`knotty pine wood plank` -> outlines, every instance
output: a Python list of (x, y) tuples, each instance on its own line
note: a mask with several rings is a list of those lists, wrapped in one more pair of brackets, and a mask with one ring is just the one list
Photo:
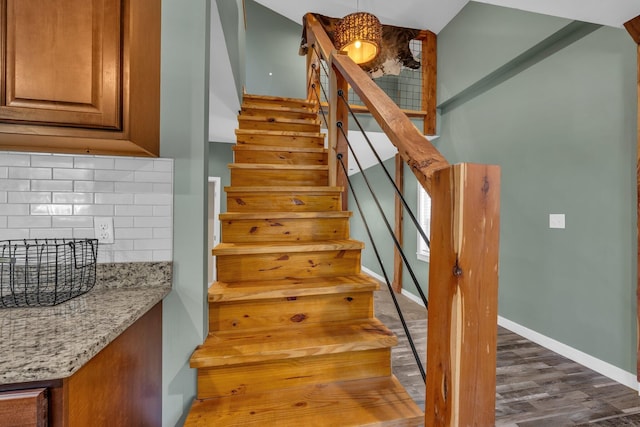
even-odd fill
[(208, 290), (208, 302), (225, 301), (232, 301), (303, 296), (367, 291), (377, 291), (380, 287), (378, 281), (365, 274), (320, 278), (298, 279), (287, 278), (281, 280), (269, 281), (261, 280), (241, 282), (215, 282)]
[(349, 217), (333, 218), (264, 218), (266, 214), (262, 213), (263, 218), (258, 219), (221, 219), (221, 233), (223, 242), (240, 242), (305, 241), (317, 240), (346, 239), (349, 235)]
[(241, 108), (241, 115), (248, 116), (259, 117), (267, 120), (271, 118), (282, 118), (300, 120), (307, 120), (316, 121), (318, 118), (317, 112), (306, 108), (296, 108), (272, 106), (243, 106)]
[[(326, 186), (328, 183), (328, 171), (325, 167), (319, 166), (323, 169), (291, 169), (279, 168), (279, 166), (296, 166), (294, 165), (267, 165), (270, 167), (254, 168), (230, 168), (230, 182), (232, 186), (254, 186), (258, 185), (277, 186)], [(308, 166), (311, 168), (316, 168), (316, 166)]]
[[(275, 164), (302, 165), (327, 165), (327, 153), (320, 149), (314, 149), (318, 151), (291, 150), (291, 148), (279, 149), (259, 150), (251, 149), (245, 149), (251, 146), (240, 146), (236, 145), (233, 147), (234, 155), (234, 161), (237, 163), (247, 163), (264, 164), (268, 163)], [(253, 148), (266, 148), (264, 147), (254, 146)]]
[(634, 41), (638, 44), (640, 44), (640, 15), (624, 23), (624, 26)]
[(346, 321), (373, 317), (373, 298), (372, 291), (356, 292), (301, 296), (293, 296), (273, 299), (251, 300), (228, 302), (209, 302), (209, 330), (211, 334), (220, 331), (243, 330), (259, 328), (283, 328), (304, 327), (325, 322)]
[(250, 94), (243, 94), (243, 100), (242, 105), (251, 106), (249, 105), (272, 106), (276, 106), (294, 108), (304, 108), (313, 109), (317, 108), (317, 103), (312, 100), (264, 95)]
[(245, 129), (236, 129), (235, 133), (237, 142), (240, 145), (244, 144), (251, 145), (291, 147), (289, 146), (324, 148), (324, 134), (317, 132), (304, 132), (282, 131), (255, 130)]
[(340, 202), (341, 189), (328, 187), (324, 190), (319, 187), (292, 187), (284, 188), (262, 187), (229, 187), (225, 189), (227, 196), (227, 208), (229, 212), (253, 212), (257, 211), (268, 212), (278, 212), (282, 211), (301, 212), (328, 211), (339, 211), (341, 207)]
[(378, 378), (307, 386), (288, 389), (278, 393), (255, 393), (240, 398), (234, 397), (195, 402), (186, 421), (185, 427), (221, 425), (274, 426), (360, 426), (364, 425), (387, 426), (420, 426), (423, 421), (422, 413), (394, 377)]
[(274, 119), (264, 120), (258, 117), (246, 116), (239, 115), (238, 118), (239, 129), (260, 130), (287, 131), (308, 132), (312, 132), (316, 133), (320, 131), (320, 122), (316, 120), (316, 121), (301, 120), (273, 118)]
[(315, 252), (282, 252), (266, 254), (249, 255), (245, 254), (221, 256), (216, 257), (218, 277), (219, 280), (227, 282), (233, 281), (272, 280), (291, 278), (305, 278), (352, 275), (360, 273), (360, 266), (361, 258), (360, 249), (342, 250)]
[(497, 166), (459, 164), (438, 171), (433, 175), (432, 200), (433, 206), (430, 274), (427, 352), (427, 375), (425, 425), (434, 427), (485, 426), (495, 425), (495, 407), (498, 262), (499, 240), (500, 170)]
[(321, 355), (291, 359), (277, 360), (261, 363), (254, 363), (231, 366), (207, 368), (198, 369), (197, 380), (197, 398), (201, 399), (241, 395), (326, 382), (352, 380), (391, 375), (391, 357), (389, 348), (382, 348), (370, 350)]
[(219, 256), (232, 255), (267, 254), (279, 254), (283, 252), (310, 252), (352, 250), (360, 250), (364, 248), (364, 244), (356, 240), (329, 240), (325, 241), (319, 241), (292, 243), (286, 242), (273, 242), (269, 245), (246, 243), (222, 243), (216, 246), (213, 250), (213, 255)]
[(197, 368), (233, 365), (307, 356), (394, 347), (397, 343), (397, 337), (377, 319), (372, 318), (353, 321), (338, 322), (302, 328), (283, 328), (246, 331), (223, 331), (208, 335), (203, 344), (197, 347), (190, 360), (190, 367)]
[(423, 132), (426, 135), (433, 135), (437, 134), (436, 124), (437, 120), (437, 35), (430, 31), (425, 31), (422, 43), (422, 108), (425, 112)]

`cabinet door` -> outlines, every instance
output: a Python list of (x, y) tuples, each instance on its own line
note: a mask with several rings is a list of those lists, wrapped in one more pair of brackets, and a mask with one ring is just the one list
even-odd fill
[(27, 124), (46, 124), (120, 130), (121, 126), (122, 78), (121, 74), (122, 36), (121, 0), (0, 0), (2, 29), (1, 58), (2, 81), (0, 105), (0, 122), (7, 122)]
[(33, 389), (17, 391), (0, 392), (0, 425), (7, 427), (21, 427), (28, 426), (43, 427), (47, 425), (47, 404), (46, 389), (42, 388), (38, 389)]

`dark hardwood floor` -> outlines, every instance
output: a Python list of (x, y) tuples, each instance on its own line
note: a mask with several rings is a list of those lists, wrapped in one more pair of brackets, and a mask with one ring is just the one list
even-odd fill
[[(496, 409), (496, 426), (508, 427), (621, 426), (640, 426), (640, 398), (637, 392), (503, 328), (499, 328), (498, 335)], [(376, 315), (399, 336), (400, 343), (393, 351), (393, 372), (417, 402), (424, 408), (425, 387), (387, 290), (376, 293)], [(399, 294), (399, 301), (409, 325), (409, 329), (424, 365), (426, 349), (426, 310), (422, 307)]]

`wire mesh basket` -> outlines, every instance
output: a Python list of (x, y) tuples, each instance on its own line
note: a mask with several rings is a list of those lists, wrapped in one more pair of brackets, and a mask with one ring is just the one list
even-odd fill
[(52, 306), (63, 302), (87, 292), (94, 286), (96, 279), (96, 265), (98, 245), (97, 239), (26, 239), (24, 240), (0, 240), (0, 308)]

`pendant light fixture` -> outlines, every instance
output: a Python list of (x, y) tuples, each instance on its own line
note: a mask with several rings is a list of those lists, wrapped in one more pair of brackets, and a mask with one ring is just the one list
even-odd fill
[(357, 12), (348, 15), (338, 22), (335, 35), (336, 43), (339, 50), (344, 51), (356, 64), (360, 64), (368, 62), (376, 58), (380, 52), (381, 44), (382, 27), (380, 22), (377, 17), (372, 14), (359, 11), (359, 1), (357, 4)]

